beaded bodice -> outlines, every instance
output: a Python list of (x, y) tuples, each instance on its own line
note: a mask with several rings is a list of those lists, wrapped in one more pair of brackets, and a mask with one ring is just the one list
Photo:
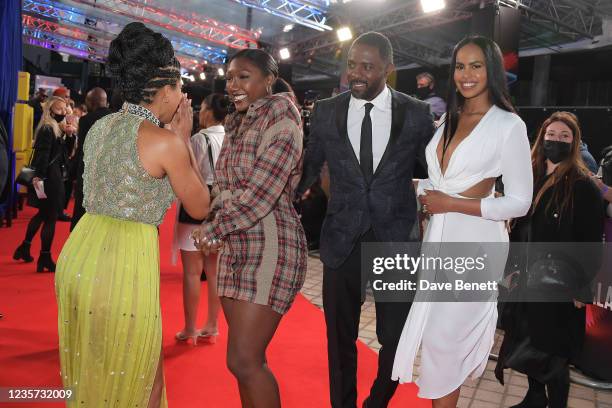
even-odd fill
[(106, 116), (95, 123), (88, 133), (84, 146), (84, 172), (83, 176), (84, 206), (88, 213), (99, 214), (142, 223), (159, 225), (174, 198), (174, 194), (167, 176), (157, 179), (149, 175), (143, 167), (138, 155), (137, 142), (138, 129), (142, 121), (147, 119), (154, 123), (160, 123), (147, 109), (126, 103), (122, 110), (117, 113)]

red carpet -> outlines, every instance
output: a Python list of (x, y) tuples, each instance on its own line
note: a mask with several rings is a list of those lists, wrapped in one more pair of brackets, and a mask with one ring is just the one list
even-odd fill
[[(57, 330), (56, 323), (57, 315), (52, 274), (35, 274), (35, 262), (30, 264), (15, 263), (11, 257), (13, 251), (22, 240), (27, 222), (34, 212), (32, 208), (25, 208), (10, 229), (0, 228), (0, 312), (5, 316), (0, 322), (0, 387), (56, 387), (60, 387)], [(240, 407), (235, 381), (225, 366), (226, 339), (227, 327), (222, 320), (217, 344), (194, 347), (174, 342), (174, 333), (182, 328), (183, 321), (180, 266), (170, 266), (171, 222), (166, 221), (162, 227), (160, 244), (162, 257), (161, 294), (164, 335), (164, 358), (167, 393), (170, 407)], [(268, 361), (279, 382), (283, 408), (321, 408), (329, 406), (327, 372), (325, 326), (322, 312), (300, 295), (291, 310), (283, 320), (269, 348)], [(377, 354), (359, 342), (359, 401), (366, 397), (376, 371)], [(428, 407), (431, 403), (416, 399), (416, 387), (412, 384), (400, 387), (390, 407)], [(56, 259), (68, 234), (69, 223), (59, 222), (57, 226), (52, 256)], [(63, 405), (56, 403), (18, 404), (0, 403), (0, 407), (58, 407)], [(32, 247), (32, 254), (37, 257), (41, 240), (37, 235)], [(205, 315), (206, 291), (202, 290), (201, 324)], [(166, 219), (172, 220), (174, 214), (172, 210)]]

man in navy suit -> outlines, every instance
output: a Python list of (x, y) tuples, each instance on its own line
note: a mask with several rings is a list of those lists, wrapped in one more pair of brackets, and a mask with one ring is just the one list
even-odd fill
[[(311, 131), (306, 152), (303, 177), (297, 193), (302, 196), (319, 175), (323, 163), (327, 161), (330, 177), (330, 198), (320, 240), (321, 259), (324, 264), (323, 303), (327, 329), (330, 393), (332, 408), (355, 408), (357, 403), (356, 379), (357, 361), (356, 341), (358, 333), (362, 293), (366, 283), (361, 278), (361, 242), (405, 242), (418, 240), (417, 210), (412, 178), (417, 161), (426, 169), (424, 150), (433, 133), (433, 121), (429, 105), (392, 89), (386, 85), (386, 79), (394, 71), (392, 46), (384, 35), (372, 31), (361, 35), (352, 44), (348, 55), (347, 70), (350, 91), (316, 103), (311, 122)], [(369, 408), (386, 407), (398, 384), (391, 380), (392, 366), (398, 341), (410, 307), (410, 303), (376, 301), (376, 330), (380, 348), (377, 377), (363, 406)]]

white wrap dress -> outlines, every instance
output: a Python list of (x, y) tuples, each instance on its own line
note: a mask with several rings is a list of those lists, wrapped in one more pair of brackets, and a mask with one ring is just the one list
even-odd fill
[[(444, 130), (444, 125), (438, 129), (426, 149), (429, 179), (419, 181), (417, 195), (423, 194), (425, 189), (438, 190), (450, 195), (456, 196), (485, 179), (501, 176), (504, 186), (504, 196), (495, 198), (492, 190), (490, 196), (481, 200), (481, 217), (455, 213), (435, 214), (430, 219), (422, 241), (431, 243), (458, 242), (508, 242), (508, 234), (503, 221), (525, 215), (531, 205), (533, 182), (529, 143), (524, 122), (515, 114), (506, 111), (493, 105), (473, 130), (456, 148), (451, 157), (444, 175), (441, 170), (436, 151)], [(416, 382), (419, 387), (419, 397), (431, 399), (441, 398), (460, 387), (468, 376), (476, 378), (483, 374), (493, 344), (497, 318), (496, 302), (427, 302), (428, 297), (418, 291), (406, 322), (397, 348), (392, 377), (402, 383), (413, 381), (413, 370), (415, 359), (420, 347), (421, 355), (419, 375)], [(500, 279), (503, 274), (505, 258), (498, 262)]]

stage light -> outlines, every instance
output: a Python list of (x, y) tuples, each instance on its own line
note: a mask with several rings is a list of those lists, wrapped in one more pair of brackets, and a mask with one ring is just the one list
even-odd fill
[(218, 68), (218, 72), (217, 70), (219, 76), (224, 76), (224, 72), (223, 68)]
[(441, 10), (445, 8), (446, 7), (445, 0), (421, 0), (421, 5), (424, 13), (429, 13)]
[(201, 72), (199, 76), (200, 80), (206, 80), (206, 76), (204, 72)]
[(338, 41), (343, 42), (349, 40), (353, 38), (353, 35), (351, 30), (350, 27), (342, 27), (337, 30)]
[(288, 48), (282, 48), (279, 52), (281, 60), (286, 60), (290, 58), (290, 52)]
[(195, 81), (195, 77), (192, 73), (189, 78), (191, 82), (194, 82)]
[(285, 33), (290, 31), (294, 28), (294, 24), (288, 24), (283, 27), (283, 32), (285, 32)]

